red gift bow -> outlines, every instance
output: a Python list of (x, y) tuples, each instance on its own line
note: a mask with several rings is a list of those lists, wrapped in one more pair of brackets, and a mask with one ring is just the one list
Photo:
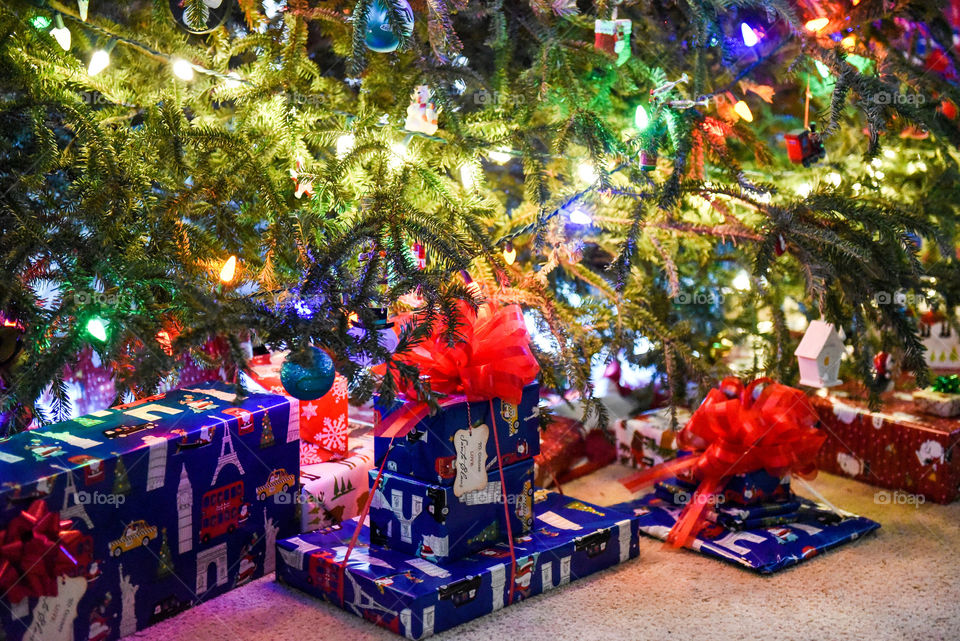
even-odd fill
[(58, 592), (58, 577), (76, 569), (82, 563), (78, 552), (83, 535), (79, 530), (67, 529), (73, 521), (60, 521), (58, 512), (50, 512), (44, 501), (37, 498), (28, 508), (12, 519), (4, 531), (0, 531), (0, 597), (12, 603), (16, 603), (27, 597), (57, 596)]
[(818, 416), (803, 392), (767, 378), (758, 379), (746, 386), (736, 377), (728, 377), (716, 388), (711, 390), (678, 437), (679, 449), (693, 449), (694, 454), (653, 467), (623, 480), (624, 486), (633, 491), (690, 468), (700, 483), (690, 502), (684, 509), (666, 540), (676, 548), (688, 544), (703, 522), (703, 511), (711, 496), (721, 491), (730, 476), (764, 470), (774, 476), (782, 476), (788, 473), (809, 478), (816, 475), (816, 455), (827, 436), (817, 428)]
[[(529, 347), (529, 338), (520, 306), (514, 305), (500, 307), (488, 302), (475, 311), (464, 303), (460, 307), (461, 322), (457, 331), (463, 339), (451, 346), (444, 336), (444, 326), (438, 326), (429, 338), (406, 352), (397, 355), (397, 360), (417, 367), (421, 376), (429, 380), (432, 391), (449, 397), (441, 405), (498, 398), (513, 404), (520, 404), (524, 387), (535, 379), (539, 371), (539, 366)], [(426, 403), (409, 403), (385, 419), (378, 429), (377, 436), (403, 436), (428, 414), (429, 409)], [(416, 391), (407, 381), (400, 381), (400, 389), (410, 400), (418, 400)]]

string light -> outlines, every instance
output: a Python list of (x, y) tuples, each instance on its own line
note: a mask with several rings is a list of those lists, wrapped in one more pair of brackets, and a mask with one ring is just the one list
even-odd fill
[(478, 283), (474, 282), (466, 270), (461, 270), (460, 274), (466, 284), (466, 288), (472, 297), (478, 298), (482, 295), (482, 291)]
[(805, 28), (809, 31), (815, 33), (820, 31), (828, 25), (830, 21), (827, 17), (822, 17), (820, 18), (813, 19), (805, 23)]
[(46, 30), (50, 26), (51, 22), (50, 18), (45, 15), (37, 14), (29, 20), (30, 24), (39, 31)]
[(507, 241), (503, 249), (503, 258), (507, 265), (513, 265), (515, 261), (517, 253), (511, 241)]
[(741, 23), (741, 33), (744, 44), (748, 47), (754, 47), (759, 41), (759, 37), (752, 27), (745, 22)]
[(220, 271), (219, 276), (220, 281), (225, 284), (232, 282), (235, 276), (237, 259), (235, 255), (231, 255), (224, 263)]
[(336, 141), (336, 154), (338, 158), (343, 158), (354, 148), (356, 140), (355, 135), (351, 133), (340, 135)]
[(740, 291), (749, 291), (751, 288), (751, 284), (749, 274), (744, 270), (740, 270), (733, 280), (732, 285), (734, 288)]
[(854, 49), (856, 44), (856, 39), (854, 35), (850, 35), (845, 37), (841, 40), (841, 44), (845, 49), (849, 51)]
[(641, 131), (646, 130), (649, 125), (649, 118), (646, 110), (642, 104), (637, 106), (634, 119), (636, 128)]
[(117, 42), (111, 39), (105, 47), (95, 50), (91, 56), (88, 68), (88, 76), (96, 76), (110, 65), (110, 53)]
[(459, 171), (460, 175), (460, 180), (464, 188), (468, 190), (472, 190), (475, 184), (474, 169), (472, 165), (468, 163), (464, 163), (460, 165)]
[(592, 224), (593, 220), (587, 212), (578, 206), (576, 206), (568, 212), (568, 219), (571, 224), (584, 226)]
[(825, 177), (825, 181), (831, 184), (835, 187), (839, 187), (842, 181), (842, 177), (840, 173), (836, 172), (829, 172)]
[(192, 81), (194, 77), (194, 68), (191, 63), (181, 58), (174, 58), (172, 61), (172, 70), (175, 76), (185, 81)]
[(589, 184), (595, 183), (598, 179), (598, 175), (592, 164), (588, 161), (582, 161), (577, 168), (577, 175), (582, 182)]
[(752, 122), (754, 118), (752, 113), (749, 107), (745, 101), (740, 100), (733, 106), (734, 110), (741, 118), (747, 122)]
[(814, 63), (817, 70), (821, 77), (821, 78), (826, 79), (830, 76), (830, 72), (827, 66), (820, 61), (815, 59)]
[(57, 14), (55, 17), (55, 22), (56, 26), (50, 30), (50, 33), (55, 39), (59, 45), (64, 51), (68, 51), (71, 46), (71, 32), (65, 26), (61, 15)]
[(78, 0), (78, 9), (79, 15), (82, 21), (86, 22), (88, 16), (89, 0)]
[(391, 145), (390, 149), (392, 153), (388, 163), (389, 168), (393, 170), (399, 169), (409, 159), (408, 146), (409, 136), (408, 140), (403, 142), (396, 142)]
[(86, 331), (94, 338), (100, 342), (105, 342), (107, 339), (107, 333), (108, 323), (98, 316), (94, 316), (88, 320), (86, 327)]

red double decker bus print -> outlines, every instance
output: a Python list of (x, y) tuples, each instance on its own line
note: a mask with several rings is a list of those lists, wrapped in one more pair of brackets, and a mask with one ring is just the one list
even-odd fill
[(205, 543), (214, 538), (228, 532), (232, 532), (249, 517), (249, 504), (244, 502), (244, 486), (243, 481), (238, 481), (228, 485), (214, 489), (204, 494), (202, 502), (201, 528), (199, 533), (201, 542)]

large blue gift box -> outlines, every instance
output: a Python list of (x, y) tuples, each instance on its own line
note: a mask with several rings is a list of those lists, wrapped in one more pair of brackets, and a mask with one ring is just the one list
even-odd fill
[[(506, 515), (509, 511), (510, 527), (514, 536), (526, 533), (533, 524), (533, 459), (502, 467), (509, 509), (504, 508), (499, 469), (495, 469), (484, 475), (484, 487), (457, 495), (453, 487), (427, 483), (405, 476), (383, 472), (369, 511), (372, 543), (439, 562), (457, 558), (507, 539)], [(372, 484), (377, 478), (377, 469), (369, 472)]]
[(369, 545), (369, 530), (364, 526), (342, 574), (341, 565), (358, 521), (347, 521), (343, 524), (278, 542), (278, 580), (326, 600), (354, 614), (411, 639), (423, 638), (492, 612), (521, 599), (528, 598), (638, 556), (637, 518), (554, 493), (536, 492), (534, 529), (515, 544), (516, 569), (512, 573), (509, 546), (503, 542), (470, 556), (440, 565), (394, 550)]
[[(180, 390), (11, 436), (0, 445), (0, 538), (6, 545), (0, 546), (0, 637), (11, 641), (110, 640), (127, 635), (274, 570), (277, 540), (298, 532), (296, 485), (299, 469), (298, 408), (286, 397), (257, 393), (238, 401), (230, 386), (218, 383)], [(35, 562), (35, 558), (59, 559), (58, 563)], [(45, 586), (24, 593), (23, 586)], [(59, 516), (35, 519), (48, 511)]]
[[(878, 528), (879, 524), (867, 518), (848, 514), (839, 515), (807, 499), (796, 497), (799, 506), (792, 522), (763, 527), (732, 529), (717, 523), (709, 523), (701, 529), (692, 545), (692, 549), (727, 562), (743, 566), (762, 574), (770, 574), (803, 561), (824, 551), (857, 539)], [(640, 532), (664, 540), (678, 518), (683, 506), (674, 504), (653, 493), (640, 498), (612, 506), (608, 509), (621, 511), (638, 519)]]
[[(469, 465), (471, 459), (476, 459), (476, 467), (489, 470), (496, 467), (496, 440), (505, 466), (540, 454), (540, 443), (538, 406), (539, 400), (539, 387), (536, 382), (524, 387), (520, 404), (516, 405), (493, 398), (493, 416), (491, 421), (491, 401), (462, 402), (442, 407), (438, 414), (424, 418), (407, 435), (393, 439), (386, 467), (388, 471), (443, 485), (452, 485), (461, 473), (462, 465)], [(391, 406), (375, 405), (376, 419), (379, 423), (404, 406), (404, 401), (396, 400)], [(375, 462), (378, 467), (390, 446), (390, 438), (377, 438), (375, 444)], [(491, 423), (496, 432), (496, 439), (490, 430)]]

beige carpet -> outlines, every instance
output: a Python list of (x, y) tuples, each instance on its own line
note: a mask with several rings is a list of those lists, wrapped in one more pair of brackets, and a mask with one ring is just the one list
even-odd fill
[[(659, 542), (641, 536), (639, 558), (439, 634), (434, 639), (486, 640), (503, 639), (514, 641), (756, 639), (783, 641), (794, 639), (959, 639), (960, 630), (960, 501), (948, 507), (929, 503), (918, 507), (875, 503), (876, 488), (822, 473), (812, 485), (834, 504), (880, 521), (881, 529), (865, 538), (768, 578), (686, 551), (674, 552), (663, 549)], [(266, 578), (229, 593), (128, 638), (156, 641), (283, 641), (395, 639), (401, 638), (334, 607)], [(631, 498), (616, 481), (629, 471), (614, 465), (564, 487), (566, 493), (604, 506)]]

